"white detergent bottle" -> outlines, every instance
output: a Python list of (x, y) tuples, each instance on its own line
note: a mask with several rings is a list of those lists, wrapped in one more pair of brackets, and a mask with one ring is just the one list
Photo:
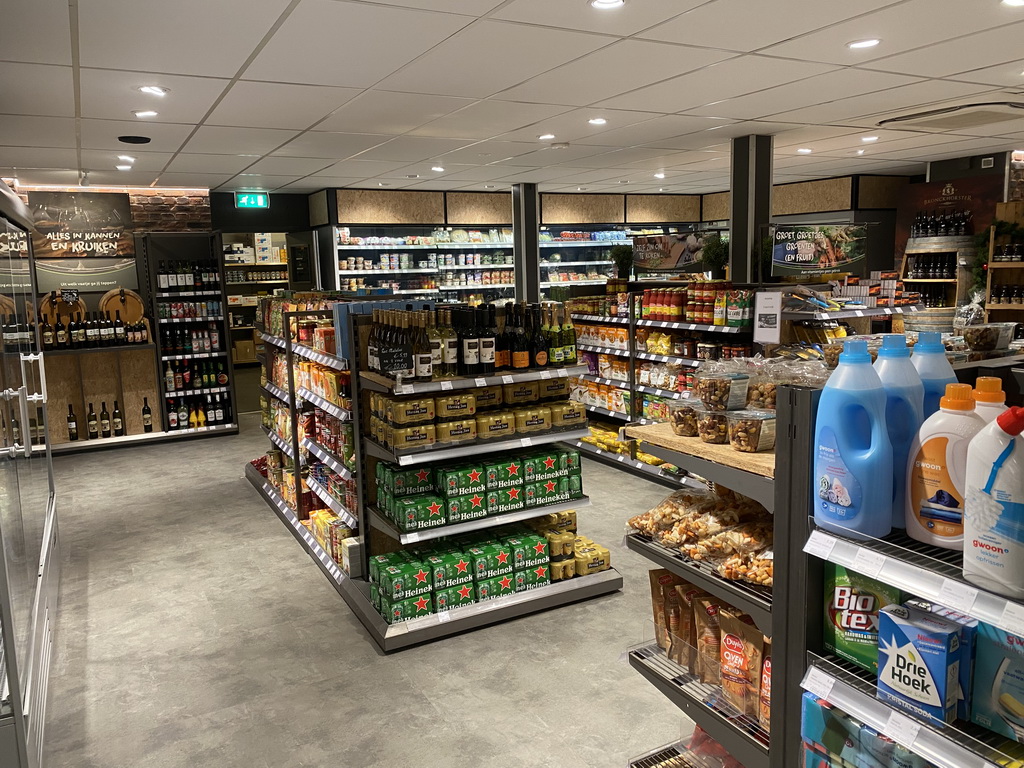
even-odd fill
[(900, 333), (883, 336), (883, 342), (873, 367), (878, 374), (886, 393), (886, 425), (893, 453), (893, 481), (892, 524), (895, 529), (905, 527), (906, 505), (906, 469), (912, 443), (923, 421), (924, 388), (920, 376), (911, 361), (905, 336)]
[(937, 332), (921, 332), (919, 336), (911, 359), (922, 380), (924, 388), (924, 418), (926, 419), (939, 410), (939, 401), (945, 392), (946, 385), (957, 381), (954, 371), (945, 354), (945, 349), (941, 341), (941, 334)]
[(841, 535), (861, 539), (884, 537), (891, 532), (892, 450), (885, 424), (886, 397), (881, 381), (872, 367), (865, 340), (847, 340), (838, 366), (828, 379), (820, 397), (815, 424), (813, 508), (815, 521), (818, 526)]
[(976, 412), (986, 423), (990, 423), (1006, 410), (1005, 399), (1005, 393), (1001, 388), (1002, 380), (997, 377), (977, 377), (973, 394), (976, 404)]
[(971, 582), (995, 593), (1014, 598), (1024, 598), (1024, 444), (1019, 436), (1024, 429), (1024, 409), (1015, 407), (1005, 411), (979, 433), (970, 443), (967, 455), (967, 490), (964, 514), (964, 577)]
[(985, 423), (976, 413), (970, 385), (955, 383), (946, 385), (946, 394), (941, 398), (939, 411), (926, 419), (912, 445), (907, 470), (906, 528), (908, 535), (915, 539), (935, 546), (956, 550), (963, 548), (963, 513), (968, 443), (985, 427)]

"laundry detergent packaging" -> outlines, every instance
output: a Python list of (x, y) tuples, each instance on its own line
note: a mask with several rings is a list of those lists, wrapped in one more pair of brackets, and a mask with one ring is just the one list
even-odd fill
[(802, 699), (801, 734), (803, 741), (814, 751), (827, 757), (837, 765), (856, 766), (856, 760), (860, 750), (860, 735), (861, 723), (849, 715), (810, 693), (804, 692)]
[(977, 641), (975, 659), (973, 697), (971, 716), (973, 722), (1016, 741), (1024, 743), (1024, 637), (1017, 636), (991, 625), (981, 622), (977, 629)]
[(825, 650), (853, 663), (874, 674), (878, 668), (878, 640), (879, 610), (886, 606), (900, 603), (903, 598), (901, 590), (834, 564), (825, 562), (825, 603), (823, 639)]

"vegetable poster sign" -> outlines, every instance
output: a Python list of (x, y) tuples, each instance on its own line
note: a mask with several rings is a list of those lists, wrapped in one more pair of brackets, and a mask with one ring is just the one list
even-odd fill
[(867, 248), (867, 227), (863, 225), (838, 225), (792, 226), (777, 228), (774, 237), (772, 256), (772, 276), (805, 276), (855, 271), (866, 258)]

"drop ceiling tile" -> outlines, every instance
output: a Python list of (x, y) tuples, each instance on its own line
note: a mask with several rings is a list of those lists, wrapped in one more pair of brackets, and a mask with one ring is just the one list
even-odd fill
[(699, 150), (685, 153), (681, 153), (675, 164), (670, 166), (667, 165), (664, 167), (676, 170), (696, 171), (701, 169), (694, 167), (700, 164), (708, 164), (722, 158), (728, 159), (732, 156), (727, 152), (716, 152), (705, 150)]
[[(128, 121), (119, 121), (92, 119), (83, 119), (80, 124), (81, 132), (81, 145), (83, 149), (119, 150), (131, 155), (134, 151), (173, 152), (178, 150), (193, 129), (191, 125), (144, 122), (140, 120)], [(132, 145), (119, 142), (118, 137), (124, 135), (144, 136), (153, 139), (150, 143), (143, 145)]]
[(359, 89), (244, 81), (235, 83), (207, 120), (205, 124), (227, 126), (277, 128), (302, 130), (309, 127), (359, 94)]
[(565, 175), (565, 169), (557, 167), (533, 168), (524, 168), (514, 170), (510, 168), (510, 173), (501, 180), (508, 183), (537, 183), (546, 182), (560, 178)]
[(515, 130), (573, 110), (573, 107), (542, 104), (529, 104), (511, 101), (487, 100), (478, 102), (426, 124), (412, 131), (409, 135), (453, 138), (484, 139)]
[[(80, 66), (127, 70), (163, 71), (169, 73), (225, 77), (234, 76), (250, 54), (288, 5), (287, 0), (265, 0), (256, 4), (245, 0), (178, 0), (172, 3), (125, 0), (79, 3)], [(60, 33), (68, 34), (65, 26)]]
[(459, 149), (444, 154), (441, 159), (446, 163), (473, 165), (482, 165), (494, 163), (530, 153), (542, 148), (543, 144), (535, 141), (531, 142), (519, 141), (485, 141), (471, 144)]
[(475, 100), (452, 97), (374, 90), (363, 93), (343, 106), (317, 126), (318, 130), (397, 135), (405, 133), (463, 107), (471, 105)]
[[(0, 166), (45, 169), (78, 169), (77, 150), (69, 149), (0, 146)], [(0, 124), (4, 120), (0, 118)]]
[(73, 76), (71, 67), (59, 66), (0, 62), (0, 113), (11, 114), (68, 117), (75, 117)]
[[(123, 172), (112, 170), (89, 170), (89, 180), (91, 185), (96, 186), (148, 186), (157, 180), (160, 174), (156, 171), (135, 171)], [(191, 182), (188, 186), (194, 186)]]
[(318, 189), (341, 188), (339, 187), (351, 186), (363, 181), (366, 177), (331, 177), (311, 176), (294, 183), (299, 184), (309, 184)]
[(297, 180), (295, 175), (238, 174), (223, 185), (228, 189), (237, 190), (253, 190), (262, 191), (267, 190), (272, 191)]
[[(154, 152), (137, 152), (117, 150), (82, 150), (81, 156), (82, 168), (91, 171), (115, 172), (115, 166), (121, 164), (132, 165), (132, 172), (144, 172), (153, 175), (163, 170), (172, 156), (170, 153)], [(118, 159), (118, 155), (125, 155), (135, 158), (134, 161), (122, 161)]]
[(5, 60), (22, 62), (71, 65), (70, 14), (67, 0), (5, 0), (3, 7), (3, 22), (0, 26), (0, 49)]
[(717, 118), (669, 115), (665, 115), (624, 127), (605, 131), (590, 137), (579, 138), (576, 143), (593, 143), (611, 146), (628, 147), (655, 143), (666, 140), (670, 140), (686, 135), (704, 131), (711, 127), (720, 126), (729, 121)]
[(375, 0), (376, 2), (387, 5), (435, 11), (472, 16), (482, 16), (502, 3), (502, 0)]
[[(959, 2), (937, 3), (933, 0), (909, 0), (847, 21), (804, 34), (763, 50), (767, 54), (846, 65), (859, 65), (920, 47), (1020, 20), (1020, 13), (996, 2), (973, 3), (968, 13)], [(881, 44), (873, 48), (848, 49), (847, 42), (874, 38), (882, 40)]]
[(428, 179), (412, 184), (408, 188), (427, 191), (447, 191), (460, 190), (468, 186), (475, 186), (482, 188), (479, 182), (475, 184), (464, 180)]
[(63, 118), (11, 115), (0, 115), (0, 135), (4, 144), (10, 146), (57, 147), (76, 147), (75, 128), (75, 120), (71, 118)]
[(323, 186), (310, 183), (304, 180), (300, 180), (293, 183), (282, 186), (279, 191), (289, 194), (309, 194), (322, 190)]
[[(500, 164), (492, 165), (464, 165), (445, 163), (445, 172), (441, 174), (433, 174), (437, 177), (447, 180), (459, 181), (463, 183), (475, 181), (486, 182), (504, 178), (517, 170), (514, 166), (509, 166)], [(423, 166), (408, 166), (405, 170), (411, 173), (423, 173)]]
[[(546, 134), (554, 134), (556, 138), (552, 142), (576, 142), (587, 140), (591, 143), (600, 143), (601, 134), (649, 120), (660, 115), (653, 111), (638, 111), (616, 110), (605, 108), (586, 108), (573, 110), (545, 120), (535, 125), (504, 134), (500, 138), (504, 140), (535, 142), (545, 145), (549, 142), (538, 142), (538, 136)], [(593, 118), (604, 118), (607, 122), (603, 125), (593, 125), (588, 122)]]
[(1024, 86), (1024, 59), (1018, 59), (993, 66), (967, 71), (960, 71), (947, 77), (950, 79), (993, 86), (1008, 87), (1018, 89)]
[(241, 171), (258, 160), (261, 155), (242, 155), (192, 154), (180, 153), (175, 156), (168, 166), (168, 172), (183, 174), (193, 173), (200, 174), (204, 173), (213, 175), (226, 174), (233, 175)]
[(357, 185), (357, 188), (376, 189), (380, 188), (395, 189), (402, 189), (411, 187), (422, 182), (422, 179), (408, 179), (404, 177), (385, 176), (382, 176), (371, 179), (365, 180)]
[[(561, 149), (547, 147), (508, 159), (502, 164), (520, 167), (534, 167), (539, 168), (556, 165), (581, 165), (580, 160), (613, 151), (616, 147), (604, 146), (584, 145), (580, 144)], [(584, 167), (596, 167), (588, 165)]]
[(300, 135), (273, 153), (278, 156), (323, 158), (329, 160), (339, 160), (349, 157), (388, 140), (389, 136), (310, 131)]
[[(873, 61), (869, 66), (882, 70), (934, 77), (954, 76), (959, 72), (996, 65), (1006, 60), (1008, 53), (1015, 54), (1024, 31), (1024, 23), (1017, 23), (932, 45), (902, 54)], [(1016, 86), (1020, 84), (1019, 70)]]
[(806, 127), (782, 132), (774, 136), (773, 145), (776, 151), (791, 152), (793, 147), (807, 147), (817, 151), (839, 147), (847, 146), (860, 148), (866, 145), (859, 140), (863, 136), (881, 136), (880, 132), (865, 131), (849, 127), (836, 127), (822, 126), (820, 127)]
[(331, 160), (319, 158), (286, 157), (274, 156), (268, 156), (259, 160), (245, 170), (246, 173), (253, 173), (273, 175), (282, 175), (305, 176), (323, 170), (331, 165)]
[[(158, 112), (158, 121), (170, 123), (199, 123), (230, 82), (226, 79), (164, 75), (153, 75), (141, 72), (120, 71), (82, 68), (80, 72), (81, 90), (81, 108), (83, 117), (116, 120), (133, 120), (132, 111), (150, 109)], [(141, 93), (138, 88), (147, 85), (159, 85), (170, 89), (169, 93), (161, 97)]]
[(672, 20), (641, 33), (640, 37), (671, 42), (684, 43), (699, 41), (701, 45), (744, 52), (757, 50), (764, 47), (897, 2), (897, 0), (857, 0), (839, 3), (816, 0), (775, 0), (769, 3), (746, 0), (720, 0), (702, 4)]
[(625, 175), (628, 176), (632, 171), (628, 169), (623, 170), (611, 168), (596, 170), (581, 168), (560, 167), (563, 172), (562, 176), (554, 177), (557, 182), (568, 184), (583, 185), (604, 182), (611, 180), (617, 181)]
[[(379, 87), (389, 90), (484, 98), (613, 42), (611, 38), (594, 35), (494, 21), (485, 19), (473, 24), (418, 58), (413, 65), (404, 68), (381, 82)], [(470, 62), (486, 62), (486, 66), (473, 66)]]
[(721, 100), (774, 87), (822, 74), (835, 68), (831, 65), (758, 56), (744, 56), (727, 60), (695, 72), (684, 75), (613, 98), (602, 101), (599, 105), (620, 109), (657, 109), (663, 112), (683, 112)]
[(468, 17), (334, 0), (303, 0), (245, 72), (246, 79), (367, 88), (448, 38), (474, 19)]
[(369, 150), (359, 155), (359, 159), (372, 160), (416, 162), (434, 158), (471, 144), (468, 140), (426, 137), (401, 136), (392, 139)]
[(296, 131), (258, 128), (238, 128), (211, 126), (204, 125), (199, 127), (183, 149), (189, 153), (232, 154), (265, 154), (287, 142), (296, 136)]
[(615, 150), (572, 161), (574, 166), (598, 169), (619, 168), (629, 164), (657, 162), (663, 158), (665, 154), (663, 150), (650, 148), (636, 147)]
[(556, 104), (561, 103), (583, 106), (605, 99), (721, 61), (734, 55), (726, 52), (697, 48), (683, 48), (668, 44), (637, 40), (624, 40), (539, 75), (500, 94), (501, 98)]
[(403, 167), (407, 164), (403, 162), (389, 162), (353, 159), (341, 161), (324, 170), (312, 175), (317, 176), (345, 178), (344, 177), (361, 179), (373, 177), (379, 175), (386, 175)]
[(78, 170), (28, 169), (0, 168), (0, 177), (8, 178), (15, 177), (21, 185), (41, 185), (46, 184), (53, 185), (76, 186), (79, 182)]
[(568, 29), (574, 29), (620, 36), (628, 36), (673, 17), (708, 0), (647, 0), (641, 3), (627, 3), (623, 6), (609, 11), (602, 11), (589, 8), (581, 3), (573, 2), (554, 3), (549, 0), (514, 0), (493, 14), (493, 18)]

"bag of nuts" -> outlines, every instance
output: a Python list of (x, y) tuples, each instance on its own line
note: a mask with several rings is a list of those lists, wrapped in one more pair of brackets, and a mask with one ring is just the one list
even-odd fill
[(727, 414), (729, 443), (733, 449), (742, 452), (751, 452), (768, 451), (774, 449), (776, 440), (776, 415), (774, 411), (745, 411), (732, 411)]

